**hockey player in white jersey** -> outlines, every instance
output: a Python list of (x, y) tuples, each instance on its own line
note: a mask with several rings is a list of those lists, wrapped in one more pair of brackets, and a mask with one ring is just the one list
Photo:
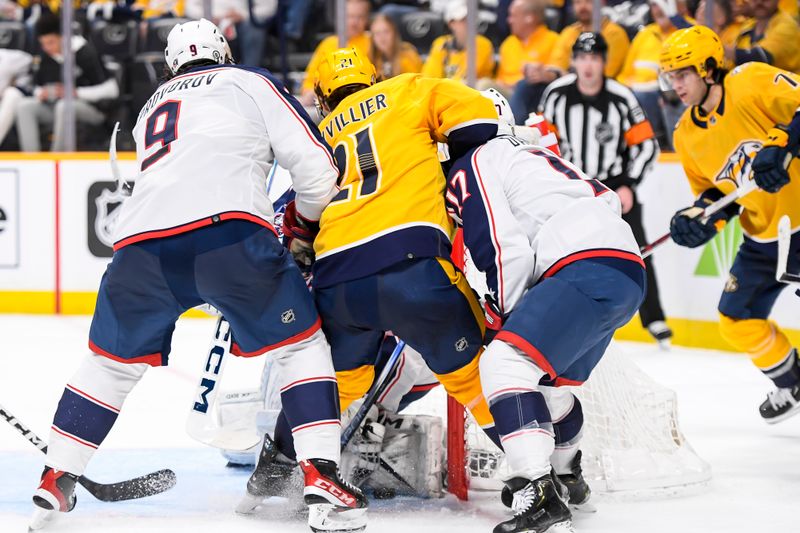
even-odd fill
[[(305, 480), (304, 498), (309, 507), (309, 524), (315, 531), (360, 530), (366, 526), (366, 500), (360, 491), (343, 481), (338, 471), (340, 427), (337, 384), (329, 349), (312, 299), (296, 263), (309, 251), (322, 210), (337, 192), (338, 172), (331, 152), (302, 107), (279, 82), (264, 70), (233, 65), (230, 48), (217, 27), (207, 20), (177, 24), (169, 34), (165, 56), (173, 78), (161, 85), (142, 108), (134, 130), (140, 169), (133, 194), (122, 207), (112, 261), (101, 281), (89, 342), (91, 352), (68, 383), (55, 414), (42, 481), (33, 499), (36, 507), (32, 528), (40, 528), (56, 511), (69, 512), (75, 505), (74, 484), (112, 427), (126, 397), (148, 368), (167, 364), (175, 321), (187, 309), (206, 302), (221, 311), (232, 326), (232, 354), (247, 357), (269, 353), (282, 370), (281, 396)], [(283, 225), (291, 255), (281, 244), (272, 225), (272, 207), (266, 193), (266, 176), (275, 163), (291, 172), (297, 199), (288, 206)]]
[(581, 475), (578, 445), (583, 419), (580, 402), (560, 385), (581, 385), (603, 355), (615, 330), (626, 323), (636, 312), (644, 297), (646, 281), (644, 266), (630, 227), (622, 220), (618, 196), (553, 153), (512, 134), (513, 117), (505, 99), (496, 92), (488, 92), (507, 127), (500, 130), (498, 136), (455, 161), (449, 173), (447, 199), (451, 215), (463, 226), (464, 240), (476, 267), (485, 273), (489, 292), (486, 298), (487, 328), (495, 334), (479, 362), (482, 386), (505, 451), (511, 476), (505, 482), (515, 515), (495, 528), (495, 533), (571, 531), (571, 514), (558, 495), (562, 482), (568, 486), (570, 503), (579, 504), (589, 497), (589, 489)]

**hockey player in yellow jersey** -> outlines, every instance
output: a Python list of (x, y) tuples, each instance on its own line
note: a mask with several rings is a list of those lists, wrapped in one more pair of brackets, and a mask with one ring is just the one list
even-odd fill
[[(797, 352), (777, 325), (767, 319), (777, 297), (785, 286), (775, 280), (777, 257), (777, 224), (782, 215), (790, 216), (793, 228), (789, 268), (798, 269), (800, 246), (800, 161), (796, 160), (800, 139), (800, 77), (763, 63), (746, 63), (728, 73), (720, 68), (724, 57), (722, 44), (714, 32), (702, 25), (676, 31), (664, 42), (660, 58), (663, 82), (671, 87), (688, 107), (674, 132), (675, 147), (697, 200), (692, 206), (676, 213), (670, 227), (673, 240), (682, 246), (697, 247), (710, 240), (725, 221), (738, 213), (744, 234), (744, 242), (738, 252), (719, 304), (721, 334), (735, 349), (748, 353), (754, 363), (776, 386), (760, 407), (760, 414), (767, 422), (776, 423), (800, 411), (800, 371)], [(703, 223), (698, 215), (703, 207), (737, 189), (741, 192), (737, 203)]]
[(385, 331), (391, 330), (423, 355), (428, 365), (450, 394), (468, 408), (491, 435), (493, 423), (479, 384), (478, 363), (484, 330), (482, 309), (462, 274), (449, 260), (454, 229), (444, 205), (445, 178), (437, 154), (437, 142), (447, 142), (451, 153), (461, 154), (493, 137), (497, 130), (497, 113), (491, 101), (457, 81), (404, 74), (376, 84), (374, 67), (356, 49), (340, 49), (328, 55), (318, 67), (315, 90), (324, 119), (319, 126), (341, 171), (340, 192), (323, 211), (315, 241), (314, 291), (324, 330), (330, 342), (338, 378), (342, 411), (367, 391), (374, 377), (373, 363)]

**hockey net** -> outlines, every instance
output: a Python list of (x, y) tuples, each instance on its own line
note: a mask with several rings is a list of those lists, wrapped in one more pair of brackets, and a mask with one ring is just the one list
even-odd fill
[[(659, 384), (640, 369), (613, 343), (586, 383), (580, 387), (570, 387), (581, 402), (585, 419), (581, 444), (583, 473), (594, 491), (642, 493), (668, 491), (707, 481), (711, 478), (710, 466), (696, 454), (679, 428), (677, 399), (675, 392)], [(507, 473), (504, 455), (483, 433), (479, 427), (460, 404), (447, 397), (447, 444), (448, 490), (461, 499), (467, 499), (469, 490), (499, 490)], [(474, 289), (482, 296), (487, 291), (482, 275), (470, 266), (469, 253), (454, 255), (454, 261), (461, 266)], [(464, 250), (458, 238), (454, 249)]]

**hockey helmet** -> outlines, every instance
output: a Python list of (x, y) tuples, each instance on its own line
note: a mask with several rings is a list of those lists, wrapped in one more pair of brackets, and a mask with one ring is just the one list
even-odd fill
[(490, 88), (480, 92), (482, 95), (492, 101), (498, 114), (500, 127), (504, 125), (511, 126), (515, 126), (515, 117), (508, 101), (501, 93), (494, 88)]
[(201, 60), (210, 60), (220, 64), (233, 63), (232, 53), (228, 44), (218, 27), (206, 19), (202, 19), (175, 25), (168, 35), (165, 51), (165, 57), (168, 67), (173, 74), (177, 74), (184, 65)]
[(362, 56), (355, 48), (340, 48), (326, 55), (320, 62), (316, 71), (314, 88), (315, 92), (320, 99), (328, 98), (337, 89), (350, 85), (361, 85), (372, 86), (376, 81), (376, 70), (372, 63), (367, 58)]
[(718, 68), (723, 64), (724, 56), (724, 51), (722, 43), (714, 31), (705, 26), (696, 25), (675, 32), (665, 40), (662, 46), (660, 56), (660, 66), (662, 73), (666, 73), (690, 67), (694, 67), (700, 77), (704, 78), (709, 74), (709, 70)]

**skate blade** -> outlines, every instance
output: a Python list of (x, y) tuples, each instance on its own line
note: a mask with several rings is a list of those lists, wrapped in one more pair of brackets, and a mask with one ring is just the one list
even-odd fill
[(795, 406), (795, 407), (783, 414), (770, 419), (763, 418), (766, 423), (772, 425), (777, 424), (800, 413), (800, 404)]
[(337, 507), (331, 504), (313, 504), (309, 506), (308, 524), (312, 531), (316, 533), (325, 533), (329, 532), (342, 533), (357, 532), (364, 531), (366, 527), (366, 508), (353, 509)]
[(34, 511), (31, 517), (28, 529), (28, 532), (31, 532), (43, 529), (45, 527), (54, 520), (58, 511), (45, 509), (34, 505)]

